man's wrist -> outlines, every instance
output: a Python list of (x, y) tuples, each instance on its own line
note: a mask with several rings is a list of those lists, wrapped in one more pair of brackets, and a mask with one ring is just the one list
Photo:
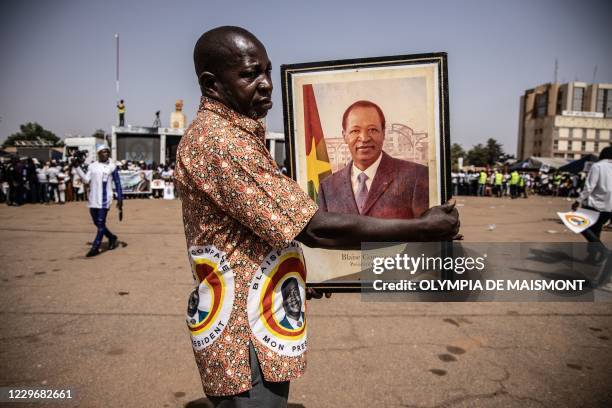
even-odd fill
[(422, 242), (427, 241), (426, 237), (427, 237), (430, 226), (426, 219), (422, 218), (415, 218), (417, 219), (395, 220), (393, 222), (400, 221), (399, 226), (400, 228), (397, 235), (397, 240), (403, 242)]
[(432, 228), (431, 222), (426, 218), (421, 217), (413, 220), (415, 224), (415, 228), (417, 232), (417, 242), (423, 242), (430, 241), (429, 235), (431, 234)]

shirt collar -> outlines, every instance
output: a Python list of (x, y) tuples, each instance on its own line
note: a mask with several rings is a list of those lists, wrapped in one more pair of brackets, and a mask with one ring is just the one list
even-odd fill
[(367, 175), (368, 179), (369, 180), (373, 180), (382, 159), (383, 154), (381, 151), (381, 153), (375, 162), (366, 169), (362, 171), (354, 165), (354, 161), (352, 165), (352, 170), (351, 174), (353, 179), (356, 179), (359, 174), (363, 172)]
[(265, 140), (265, 128), (262, 121), (253, 119), (239, 113), (216, 100), (202, 95), (198, 111), (201, 112), (205, 110), (211, 111), (227, 120), (232, 124), (240, 128), (245, 131)]
[(300, 328), (303, 324), (303, 323), (301, 320), (301, 315), (299, 319), (295, 319), (286, 314), (285, 316), (287, 320), (294, 329)]

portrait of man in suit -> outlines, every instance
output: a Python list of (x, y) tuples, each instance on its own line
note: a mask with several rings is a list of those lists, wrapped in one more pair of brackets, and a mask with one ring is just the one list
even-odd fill
[(293, 330), (301, 328), (304, 322), (304, 312), (302, 312), (302, 301), (297, 278), (291, 277), (286, 279), (281, 286), (282, 303), (285, 314), (284, 318), (278, 323), (283, 327), (287, 329)]
[(319, 207), (322, 211), (355, 214), (385, 218), (395, 218), (408, 219), (418, 217), (429, 208), (429, 182), (427, 167), (410, 161), (393, 158), (382, 150), (385, 137), (385, 117), (380, 107), (371, 101), (361, 100), (350, 105), (345, 111), (342, 118), (342, 133), (344, 141), (348, 146), (352, 160), (343, 168), (322, 180), (317, 197)]
[(196, 324), (203, 321), (208, 315), (209, 311), (200, 309), (206, 304), (210, 304), (207, 298), (200, 302), (200, 298), (199, 289), (195, 289), (191, 294), (189, 299), (188, 306), (187, 314), (189, 319), (188, 319), (191, 324)]

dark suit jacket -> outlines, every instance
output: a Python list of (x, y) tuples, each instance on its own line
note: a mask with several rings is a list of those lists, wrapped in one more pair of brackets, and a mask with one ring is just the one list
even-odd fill
[[(405, 219), (416, 218), (429, 208), (428, 170), (425, 166), (408, 161), (393, 158), (384, 152), (382, 158), (371, 186), (362, 215), (384, 218), (395, 218)], [(321, 211), (355, 214), (360, 214), (353, 193), (351, 181), (351, 173), (352, 161), (346, 167), (326, 178), (321, 182), (318, 194), (318, 204)]]

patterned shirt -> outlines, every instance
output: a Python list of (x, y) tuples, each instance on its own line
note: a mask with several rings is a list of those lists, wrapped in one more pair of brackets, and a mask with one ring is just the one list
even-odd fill
[(306, 319), (300, 327), (281, 325), (287, 316), (302, 316), (305, 310), (305, 289), (306, 273), (300, 246), (293, 239), (306, 225), (317, 210), (317, 206), (294, 181), (281, 174), (265, 147), (265, 130), (260, 122), (246, 117), (211, 99), (202, 97), (198, 114), (181, 139), (177, 153), (176, 181), (181, 196), (186, 239), (195, 287), (189, 298), (187, 313), (187, 322), (205, 394), (214, 396), (234, 395), (251, 389), (251, 374), (249, 362), (249, 342), (253, 343), (265, 380), (277, 382), (291, 380), (303, 374), (306, 363)]

